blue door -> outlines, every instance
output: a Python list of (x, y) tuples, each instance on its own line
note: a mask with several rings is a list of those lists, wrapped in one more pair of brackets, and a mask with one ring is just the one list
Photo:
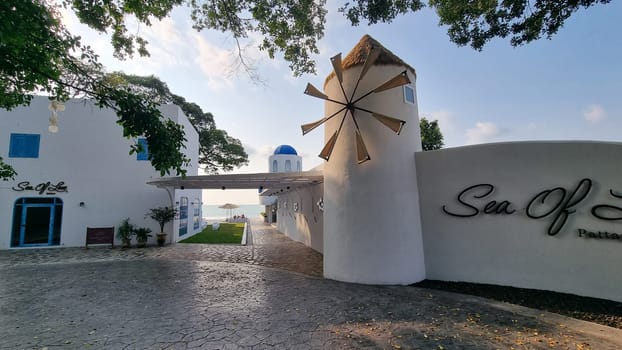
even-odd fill
[(32, 246), (47, 246), (60, 244), (60, 235), (62, 216), (62, 201), (58, 198), (21, 198), (16, 201), (14, 209), (11, 246), (27, 247)]
[(54, 222), (54, 214), (55, 206), (52, 204), (25, 204), (23, 207), (20, 228), (20, 246), (52, 245)]

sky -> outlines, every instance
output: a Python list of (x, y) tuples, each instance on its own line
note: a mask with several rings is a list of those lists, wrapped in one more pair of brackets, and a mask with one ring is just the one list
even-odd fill
[[(150, 57), (119, 61), (113, 57), (108, 35), (96, 33), (78, 22), (71, 12), (63, 12), (63, 19), (67, 27), (95, 49), (107, 70), (139, 75), (154, 75), (166, 82), (172, 92), (200, 105), (204, 111), (213, 113), (217, 126), (242, 142), (249, 156), (249, 165), (236, 170), (232, 173), (268, 172), (268, 158), (279, 144), (291, 144), (303, 158), (303, 170), (308, 170), (324, 162), (317, 155), (324, 145), (323, 132), (318, 129), (302, 137), (299, 125), (323, 118), (323, 101), (303, 94), (307, 82), (321, 88), (325, 77), (332, 71), (329, 57), (341, 52), (344, 57), (363, 35), (368, 34), (417, 70), (416, 87), (419, 115), (439, 122), (446, 148), (470, 144), (530, 140), (598, 140), (619, 142), (622, 138), (622, 39), (621, 33), (622, 2), (600, 5), (575, 13), (551, 40), (542, 39), (520, 47), (512, 47), (507, 39), (494, 39), (480, 52), (467, 47), (458, 47), (449, 40), (445, 27), (440, 27), (435, 13), (428, 9), (400, 17), (389, 24), (351, 26), (337, 10), (340, 3), (328, 0), (328, 14), (324, 36), (318, 43), (320, 54), (314, 57), (318, 74), (293, 77), (286, 61), (279, 57), (271, 59), (256, 47), (262, 37), (251, 35), (245, 52), (263, 83), (256, 83), (237, 65), (235, 43), (230, 35), (211, 30), (194, 31), (188, 12), (183, 9), (175, 9), (171, 16), (161, 21), (154, 21), (151, 27), (128, 22), (128, 29), (144, 36), (149, 42)], [(204, 204), (221, 204), (227, 202), (254, 204), (258, 202), (256, 190), (205, 191)]]

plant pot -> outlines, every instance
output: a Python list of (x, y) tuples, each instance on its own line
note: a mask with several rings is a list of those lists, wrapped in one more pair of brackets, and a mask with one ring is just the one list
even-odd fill
[(145, 248), (147, 243), (147, 238), (142, 239), (138, 238), (137, 239), (137, 248)]
[(131, 246), (131, 239), (127, 238), (128, 239), (122, 239), (122, 248), (130, 248)]
[(157, 234), (157, 242), (159, 247), (164, 246), (165, 242), (166, 242), (166, 238), (167, 234), (165, 233), (161, 233)]

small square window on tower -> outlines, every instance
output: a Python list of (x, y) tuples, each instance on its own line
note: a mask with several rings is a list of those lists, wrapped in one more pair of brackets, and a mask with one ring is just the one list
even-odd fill
[(39, 158), (40, 134), (23, 134), (13, 133), (10, 135), (9, 156), (11, 158)]
[(415, 104), (415, 94), (414, 90), (411, 86), (407, 85), (404, 85), (403, 88), (404, 98), (404, 102), (410, 104)]

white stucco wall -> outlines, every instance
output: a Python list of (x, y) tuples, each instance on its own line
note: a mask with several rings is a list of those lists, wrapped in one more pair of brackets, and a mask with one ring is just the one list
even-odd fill
[[(291, 190), (284, 194), (278, 196), (277, 200), (278, 204), (277, 217), (277, 229), (293, 240), (300, 242), (321, 253), (323, 252), (323, 212), (318, 209), (317, 202), (322, 198), (324, 191), (324, 187), (322, 183), (317, 185), (309, 186)], [(298, 207), (297, 212), (294, 208), (296, 202)]]
[[(122, 127), (116, 124), (117, 117), (112, 110), (101, 110), (88, 101), (72, 100), (65, 104), (66, 110), (58, 113), (59, 131), (55, 134), (48, 132), (48, 119), (51, 113), (48, 109), (49, 100), (44, 97), (36, 97), (30, 106), (17, 108), (11, 111), (0, 110), (0, 155), (19, 172), (15, 180), (0, 182), (0, 249), (9, 248), (13, 218), (13, 207), (16, 199), (23, 197), (57, 197), (63, 199), (63, 214), (61, 234), (61, 246), (82, 246), (85, 242), (86, 227), (117, 226), (123, 218), (130, 217), (133, 224), (150, 227), (155, 234), (160, 231), (157, 223), (144, 217), (149, 208), (172, 205), (167, 191), (144, 184), (148, 180), (159, 176), (148, 161), (138, 161), (135, 155), (128, 154), (131, 144), (135, 141), (122, 137)], [(10, 133), (28, 133), (40, 135), (39, 158), (8, 158)], [(12, 189), (23, 180), (34, 184), (50, 181), (55, 184), (62, 180), (68, 188), (68, 192), (54, 195), (40, 195), (32, 191), (17, 192)], [(193, 166), (188, 169), (189, 176), (197, 173), (198, 136), (195, 130), (186, 126), (187, 154), (193, 161)], [(164, 115), (184, 124), (190, 125), (177, 106), (163, 106)], [(184, 191), (190, 199), (201, 198), (201, 191)], [(169, 233), (176, 232), (178, 224), (175, 220), (175, 229), (170, 222), (164, 230)], [(179, 198), (182, 191), (174, 191), (173, 198)], [(156, 238), (151, 238), (149, 243), (154, 243)], [(78, 205), (84, 201), (84, 208)]]
[[(421, 149), (417, 105), (404, 103), (402, 87), (372, 94), (357, 104), (361, 107), (406, 121), (401, 134), (397, 135), (367, 113), (356, 110), (357, 121), (371, 160), (357, 165), (354, 123), (348, 114), (331, 157), (324, 165), (325, 210), (324, 215), (324, 277), (349, 282), (380, 284), (407, 284), (416, 282), (425, 278), (425, 270), (422, 244), (417, 183), (411, 180), (417, 177), (413, 153)], [(407, 68), (391, 65), (379, 65), (371, 68), (358, 87), (357, 96), (363, 95), (402, 72)], [(350, 94), (358, 78), (361, 65), (344, 71), (343, 76), (345, 92)], [(325, 86), (325, 93), (333, 99), (344, 100), (337, 78), (333, 77)], [(342, 118), (341, 114), (325, 124), (325, 143), (339, 127)], [(328, 101), (325, 106), (325, 115), (329, 116), (342, 107)], [(408, 71), (414, 89), (415, 76)]]
[[(622, 207), (622, 200), (609, 195), (610, 188), (619, 195), (622, 191), (622, 162), (618, 161), (622, 151), (622, 143), (570, 142), (520, 142), (514, 143), (488, 144), (416, 153), (420, 196), (427, 279), (488, 283), (557, 291), (622, 301), (622, 240), (579, 236), (578, 229), (590, 230), (605, 237), (605, 233), (622, 235), (622, 220), (606, 221), (594, 217), (591, 212), (592, 207), (602, 204)], [(566, 202), (582, 179), (591, 179), (592, 187), (584, 199), (573, 205), (587, 189), (587, 180), (569, 203), (567, 221), (556, 235), (548, 235), (547, 230), (561, 208), (542, 218), (534, 219), (527, 217), (528, 204), (538, 193), (558, 187), (566, 189)], [(542, 202), (536, 199), (530, 211), (536, 217), (552, 210), (561, 197), (561, 190), (557, 190)], [(442, 212), (443, 205), (450, 213), (466, 215), (475, 213), (474, 209), (458, 202), (457, 197), (465, 188), (479, 184), (494, 185), (494, 191), (482, 198), (474, 198), (483, 195), (490, 189), (482, 187), (464, 194), (462, 200), (478, 209), (479, 213), (471, 217), (454, 217)], [(498, 203), (506, 200), (511, 203), (508, 211), (516, 210), (513, 214), (484, 214), (483, 209), (492, 199)], [(622, 209), (601, 211), (604, 215), (622, 217)]]

